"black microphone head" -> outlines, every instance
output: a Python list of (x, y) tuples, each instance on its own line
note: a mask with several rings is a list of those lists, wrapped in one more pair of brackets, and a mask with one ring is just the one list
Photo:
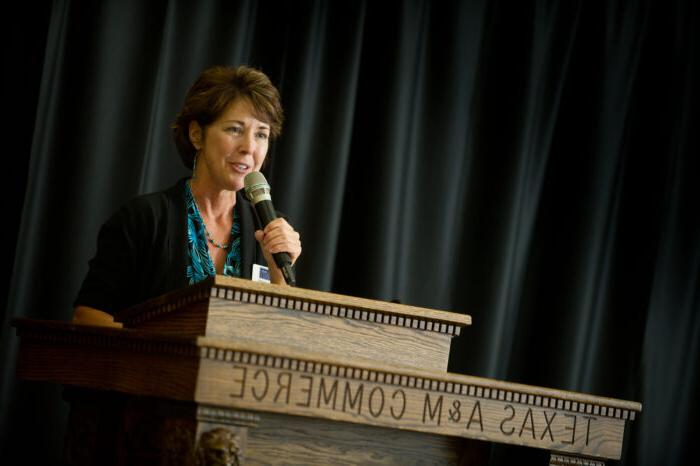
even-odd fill
[(250, 201), (254, 204), (264, 200), (271, 201), (270, 191), (270, 187), (263, 174), (257, 171), (254, 171), (247, 174), (244, 179), (244, 188), (246, 195)]

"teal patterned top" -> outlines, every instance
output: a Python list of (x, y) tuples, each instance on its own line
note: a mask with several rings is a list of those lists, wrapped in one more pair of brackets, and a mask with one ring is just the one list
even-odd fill
[[(187, 216), (188, 254), (189, 262), (186, 273), (188, 281), (190, 285), (200, 282), (209, 277), (214, 276), (216, 272), (211, 258), (208, 251), (208, 242), (204, 227), (204, 223), (191, 191), (190, 180), (185, 183), (185, 193)], [(241, 277), (241, 253), (240, 248), (241, 244), (240, 225), (237, 209), (234, 207), (234, 216), (230, 240), (230, 248), (224, 266), (223, 275)]]

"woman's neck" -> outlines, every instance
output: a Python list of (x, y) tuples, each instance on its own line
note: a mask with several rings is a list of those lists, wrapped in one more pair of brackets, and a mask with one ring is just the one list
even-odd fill
[(236, 193), (232, 191), (218, 189), (210, 184), (201, 181), (197, 178), (190, 180), (190, 186), (192, 194), (200, 211), (200, 214), (210, 218), (216, 219), (222, 217), (229, 216), (236, 203)]

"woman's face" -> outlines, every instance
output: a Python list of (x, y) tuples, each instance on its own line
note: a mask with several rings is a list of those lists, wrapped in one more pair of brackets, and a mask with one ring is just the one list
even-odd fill
[(244, 177), (252, 171), (259, 171), (267, 155), (270, 131), (270, 125), (255, 118), (251, 104), (247, 99), (243, 98), (235, 101), (212, 123), (203, 132), (197, 121), (190, 124), (190, 140), (199, 152), (196, 163), (195, 174), (198, 181), (209, 184), (216, 189), (238, 191), (244, 187)]

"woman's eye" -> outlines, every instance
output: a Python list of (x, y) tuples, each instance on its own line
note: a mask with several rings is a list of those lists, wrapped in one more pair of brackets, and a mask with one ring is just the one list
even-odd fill
[(257, 137), (261, 139), (266, 140), (270, 137), (269, 136), (267, 133), (263, 132), (259, 132), (257, 135)]
[(242, 129), (241, 127), (233, 126), (235, 127), (230, 127), (226, 129), (227, 131), (232, 133), (235, 134), (240, 134), (242, 133)]

